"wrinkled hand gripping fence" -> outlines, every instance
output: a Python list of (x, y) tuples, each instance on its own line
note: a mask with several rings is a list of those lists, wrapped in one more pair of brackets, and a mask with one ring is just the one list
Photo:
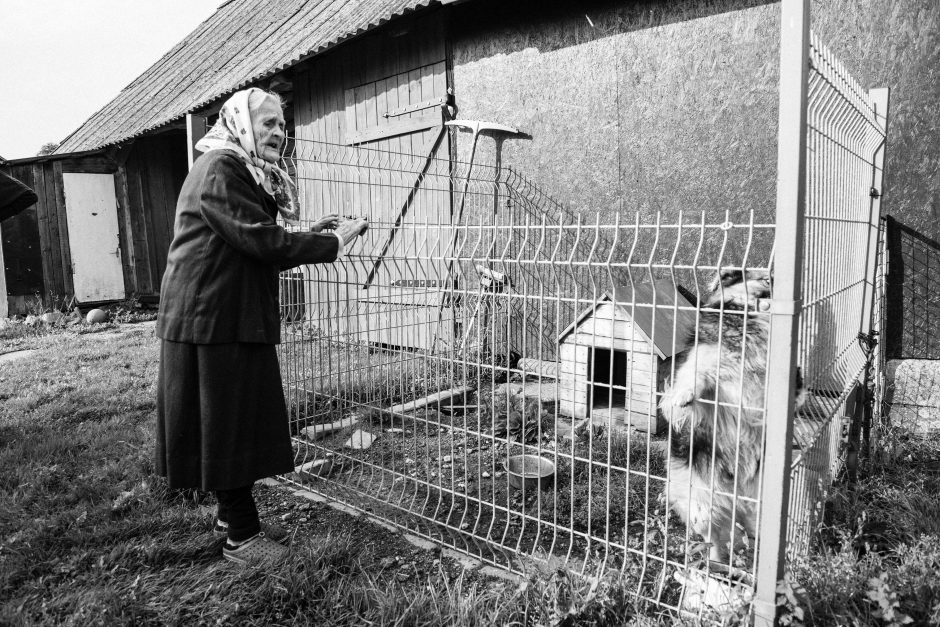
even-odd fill
[[(298, 472), (288, 479), (403, 528), (494, 564), (520, 570), (527, 559), (589, 576), (618, 573), (638, 598), (704, 615), (703, 593), (690, 590), (708, 553), (702, 540), (671, 512), (667, 467), (669, 433), (656, 406), (672, 386), (686, 330), (703, 339), (709, 283), (719, 268), (767, 269), (784, 242), (775, 241), (776, 226), (739, 210), (717, 218), (691, 212), (677, 215), (572, 214), (513, 169), (473, 164), (462, 217), (454, 216), (468, 166), (449, 157), (445, 141), (430, 156), (296, 140), (292, 156), (307, 220), (327, 211), (370, 218), (370, 229), (340, 263), (303, 267), (282, 278), (283, 343), (280, 348)], [(886, 121), (882, 108), (814, 38), (808, 87), (805, 241), (797, 354), (809, 398), (795, 420), (788, 543), (790, 553), (807, 550), (819, 505), (839, 466), (841, 426), (850, 395), (877, 377), (876, 362), (857, 339), (871, 329), (879, 207), (871, 187), (878, 187)], [(723, 318), (717, 332), (745, 328), (738, 356), (719, 343), (716, 376), (726, 385), (765, 387), (793, 366), (786, 362), (742, 365), (748, 326), (765, 325), (775, 314), (760, 307), (752, 311), (711, 310)], [(726, 563), (746, 604), (756, 560), (754, 542), (743, 530), (757, 523), (734, 514), (735, 546)], [(548, 459), (556, 472), (545, 490), (534, 480), (514, 489), (506, 465), (512, 455), (533, 454)], [(711, 475), (709, 500), (730, 499), (735, 512), (757, 512), (761, 499), (740, 487), (722, 494)], [(729, 408), (741, 431), (744, 420), (763, 425), (765, 406), (700, 399), (708, 406)], [(740, 438), (712, 452), (736, 460), (761, 455)]]

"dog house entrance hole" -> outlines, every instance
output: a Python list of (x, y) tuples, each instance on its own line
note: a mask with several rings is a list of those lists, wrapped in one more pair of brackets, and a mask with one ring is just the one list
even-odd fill
[(590, 387), (590, 407), (622, 407), (626, 405), (627, 363), (628, 365), (627, 352), (601, 348), (593, 348), (589, 360), (590, 370), (588, 374), (588, 379)]

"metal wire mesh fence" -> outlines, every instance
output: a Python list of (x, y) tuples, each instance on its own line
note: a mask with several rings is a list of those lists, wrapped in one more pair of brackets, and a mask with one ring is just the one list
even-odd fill
[[(940, 428), (940, 414), (933, 401), (937, 387), (937, 377), (931, 375), (928, 364), (940, 357), (940, 274), (940, 243), (888, 216), (883, 220), (882, 253), (886, 270), (883, 277), (884, 319), (891, 322), (883, 325), (879, 355), (882, 360), (881, 371), (885, 373), (876, 406), (880, 408), (882, 420), (873, 426), (873, 438), (896, 435), (901, 432), (918, 436), (926, 435)], [(886, 365), (885, 359), (897, 360)]]
[[(768, 360), (776, 224), (728, 213), (719, 221), (697, 212), (645, 220), (638, 214), (571, 214), (512, 168), (457, 161), (441, 140), (426, 155), (297, 140), (292, 158), (307, 223), (326, 212), (369, 216), (370, 228), (339, 263), (303, 267), (282, 277), (282, 363), (298, 469), (290, 480), (490, 563), (519, 570), (529, 563), (558, 565), (590, 577), (615, 572), (637, 597), (703, 617), (717, 603), (731, 610), (746, 608), (754, 583), (767, 386), (793, 365)], [(874, 361), (858, 333), (870, 338), (878, 210), (871, 193), (885, 126), (871, 100), (815, 39), (809, 95), (806, 242), (798, 355), (804, 397), (796, 421), (788, 538), (791, 553), (808, 547), (818, 507), (838, 467), (841, 418)]]
[(940, 333), (936, 333), (940, 325), (940, 243), (889, 216), (885, 220), (888, 272), (886, 288), (889, 292), (887, 299), (887, 312), (893, 322), (884, 338), (886, 355), (891, 358), (916, 359), (940, 359)]
[[(369, 231), (340, 264), (313, 266), (285, 278), (283, 363), (297, 445), (298, 479), (315, 481), (317, 489), (493, 563), (516, 568), (519, 555), (554, 557), (586, 574), (615, 570), (632, 579), (638, 596), (677, 606), (682, 588), (672, 574), (689, 568), (703, 550), (688, 527), (670, 518), (669, 473), (666, 462), (669, 434), (658, 406), (679, 365), (675, 360), (698, 327), (714, 343), (724, 328), (760, 327), (767, 314), (754, 308), (697, 307), (725, 291), (756, 300), (753, 283), (710, 284), (717, 271), (747, 268), (768, 277), (773, 224), (708, 220), (703, 214), (647, 224), (638, 218), (567, 217), (516, 172), (458, 163), (439, 155), (421, 156), (297, 141), (295, 161), (307, 208), (328, 193), (356, 199), (372, 217)], [(755, 386), (755, 396), (732, 402), (702, 400), (760, 422), (765, 363), (756, 363), (756, 374), (740, 371), (740, 340), (713, 365), (724, 377)], [(727, 561), (746, 572), (753, 557), (753, 547), (745, 546)], [(730, 496), (753, 516), (755, 493)]]
[(807, 164), (805, 233), (805, 254), (802, 272), (803, 298), (800, 326), (799, 359), (808, 396), (803, 419), (796, 422), (788, 540), (790, 553), (807, 551), (826, 491), (845, 463), (851, 472), (869, 401), (868, 394), (877, 377), (872, 368), (879, 363), (874, 357), (878, 317), (872, 305), (880, 302), (880, 285), (876, 285), (879, 246), (881, 175), (886, 134), (885, 101), (866, 92), (816, 36), (811, 38), (807, 118)]

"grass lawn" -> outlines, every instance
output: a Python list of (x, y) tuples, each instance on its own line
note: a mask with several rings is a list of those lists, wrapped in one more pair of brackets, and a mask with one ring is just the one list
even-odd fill
[[(319, 503), (295, 498), (286, 488), (259, 486), (256, 491), (262, 515), (294, 532), (291, 559), (267, 570), (242, 569), (221, 560), (221, 541), (211, 534), (215, 503), (208, 495), (171, 493), (152, 473), (152, 437), (158, 344), (149, 325), (122, 324), (80, 333), (67, 328), (47, 333), (0, 334), (0, 354), (31, 348), (32, 353), (0, 365), (0, 624), (181, 624), (332, 625), (676, 624), (676, 619), (639, 608), (616, 580), (593, 587), (558, 573), (534, 574), (520, 581), (489, 577), (437, 552), (418, 549), (397, 534)], [(906, 624), (940, 623), (940, 455), (937, 442), (899, 438), (895, 454), (872, 467), (856, 489), (835, 495), (818, 553), (793, 565), (785, 590), (787, 616), (796, 624)]]

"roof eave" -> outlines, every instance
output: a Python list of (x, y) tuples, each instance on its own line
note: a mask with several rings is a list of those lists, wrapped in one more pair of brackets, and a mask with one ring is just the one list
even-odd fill
[(103, 154), (110, 145), (106, 145), (94, 149), (64, 153), (53, 153), (46, 155), (40, 155), (29, 157), (5, 160), (0, 160), (0, 165), (8, 166), (47, 162), (71, 158), (77, 158), (94, 155)]
[[(221, 99), (237, 91), (332, 50), (338, 46), (404, 17), (427, 10), (436, 5), (440, 6), (457, 4), (470, 0), (427, 0), (426, 4), (407, 8), (399, 13), (393, 13), (385, 17), (378, 17), (375, 22), (339, 37), (328, 43), (302, 53), (294, 60), (279, 64), (240, 82), (234, 86), (196, 102), (181, 113), (160, 123), (131, 134), (114, 138), (86, 150), (87, 152), (104, 149), (142, 136), (185, 118), (186, 115), (200, 111)], [(60, 145), (66, 144), (68, 140), (74, 136), (91, 120), (115, 100), (113, 99), (93, 114), (81, 125), (60, 142)], [(70, 154), (54, 152), (53, 155)], [(227, 4), (223, 3), (219, 8)]]

